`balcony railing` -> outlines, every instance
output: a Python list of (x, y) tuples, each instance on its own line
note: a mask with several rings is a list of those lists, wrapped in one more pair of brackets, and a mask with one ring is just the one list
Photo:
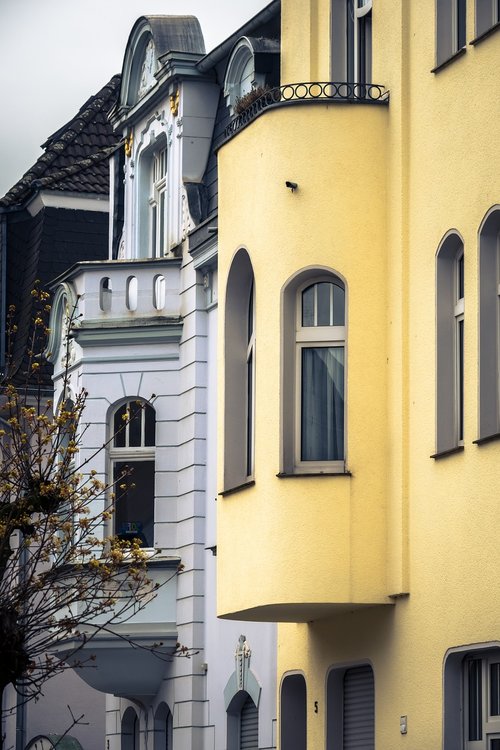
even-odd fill
[(224, 131), (218, 147), (246, 126), (263, 112), (273, 107), (303, 103), (322, 102), (320, 103), (336, 102), (382, 104), (389, 104), (389, 93), (382, 85), (370, 83), (326, 82), (301, 82), (303, 83), (287, 84), (267, 90), (259, 96), (242, 112), (233, 118)]

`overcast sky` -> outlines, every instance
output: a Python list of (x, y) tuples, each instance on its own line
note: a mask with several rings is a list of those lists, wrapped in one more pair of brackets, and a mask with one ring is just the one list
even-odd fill
[(157, 14), (191, 14), (199, 18), (208, 52), (269, 3), (269, 0), (0, 0), (0, 198), (42, 154), (40, 145), (75, 114), (90, 95), (94, 94), (116, 73), (121, 72), (125, 47), (132, 26), (139, 16)]

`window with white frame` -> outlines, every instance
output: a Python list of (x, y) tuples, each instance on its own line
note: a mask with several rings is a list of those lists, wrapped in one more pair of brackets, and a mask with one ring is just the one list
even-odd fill
[(113, 435), (109, 451), (115, 496), (115, 511), (114, 515), (115, 533), (120, 538), (126, 540), (139, 539), (143, 546), (154, 547), (154, 491), (155, 469), (155, 411), (149, 404), (141, 400), (128, 400), (117, 407), (113, 413), (112, 426)]
[(476, 0), (476, 36), (483, 34), (491, 28), (500, 22), (500, 0)]
[(436, 65), (438, 66), (444, 63), (460, 50), (465, 47), (466, 41), (466, 0), (436, 0)]
[(137, 256), (143, 258), (159, 258), (164, 256), (167, 250), (167, 168), (168, 154), (166, 146), (161, 145), (146, 150), (140, 158), (139, 173), (138, 211), (139, 227), (139, 243)]
[(165, 229), (166, 187), (167, 163), (167, 148), (163, 148), (153, 154), (152, 163), (151, 193), (149, 197), (150, 217), (151, 257), (163, 257), (165, 250)]
[(256, 80), (254, 61), (254, 52), (249, 40), (244, 37), (236, 44), (230, 57), (225, 77), (224, 88), (224, 94), (226, 98), (226, 102), (231, 114), (234, 114), (234, 109), (239, 99), (249, 93), (254, 86), (262, 85), (263, 80)]
[(283, 293), (283, 351), (282, 374), (283, 383), (282, 428), (282, 470), (284, 474), (322, 471), (345, 472), (345, 391), (346, 299), (344, 282), (335, 274), (309, 269), (296, 275), (285, 287)]
[(464, 425), (464, 249), (462, 239), (455, 231), (447, 233), (441, 243), (437, 255), (436, 288), (436, 449), (436, 455), (463, 446)]
[(345, 292), (340, 282), (325, 279), (316, 281), (299, 290), (297, 300), (296, 365), (297, 370), (296, 415), (296, 448), (297, 464), (302, 465), (306, 462), (343, 462), (344, 457), (345, 325)]
[(495, 206), (486, 214), (479, 231), (479, 440), (498, 435), (500, 431), (500, 347), (499, 343), (500, 337), (500, 206)]
[(373, 0), (332, 0), (332, 80), (360, 84), (366, 84), (371, 81), (372, 73), (372, 16)]
[(445, 658), (444, 675), (444, 750), (500, 750), (500, 647), (492, 646), (475, 650), (454, 649)]

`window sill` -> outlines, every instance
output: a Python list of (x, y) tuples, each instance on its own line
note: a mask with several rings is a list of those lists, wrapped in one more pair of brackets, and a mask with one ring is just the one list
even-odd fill
[(352, 476), (351, 472), (346, 470), (342, 471), (324, 471), (316, 470), (318, 471), (302, 472), (287, 473), (281, 472), (277, 474), (276, 473), (276, 477), (282, 479), (296, 478), (307, 477), (331, 477), (348, 476)]
[(464, 451), (464, 445), (460, 446), (457, 446), (453, 448), (441, 451), (431, 455), (430, 458), (435, 459), (441, 459), (453, 454), (460, 453)]
[(497, 32), (500, 28), (500, 21), (499, 21), (485, 31), (469, 42), (470, 45), (474, 46), (478, 44), (490, 36)]
[(466, 47), (464, 46), (448, 58), (434, 67), (430, 72), (433, 73), (438, 73), (464, 54), (466, 53)]
[(255, 480), (250, 480), (234, 487), (229, 488), (222, 491), (218, 493), (218, 495), (224, 497), (235, 493), (253, 486), (255, 485)]
[(472, 440), (473, 444), (480, 445), (498, 440), (500, 440), (500, 432), (498, 432), (477, 439), (473, 441)]

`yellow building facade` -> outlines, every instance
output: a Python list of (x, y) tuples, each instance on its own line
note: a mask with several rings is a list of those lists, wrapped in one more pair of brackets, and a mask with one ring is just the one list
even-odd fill
[(278, 666), (279, 746), (285, 750), (377, 748), (381, 750), (500, 750), (500, 600), (496, 593), (500, 558), (499, 238), (500, 234), (500, 7), (496, 0), (284, 0), (268, 5), (268, 13), (281, 13), (280, 87), (259, 89), (260, 98), (233, 119), (219, 148), (219, 395), (218, 610), (220, 617), (279, 622)]

